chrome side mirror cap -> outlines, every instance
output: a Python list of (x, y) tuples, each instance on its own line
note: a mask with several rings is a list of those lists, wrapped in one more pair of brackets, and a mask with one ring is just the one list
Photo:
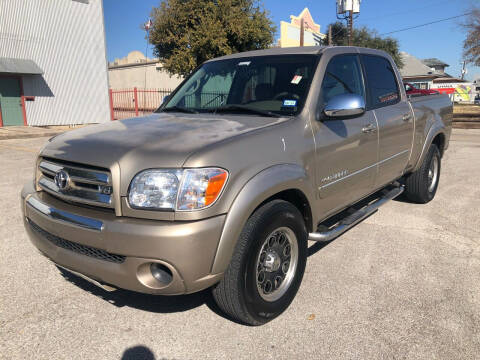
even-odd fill
[(359, 95), (355, 94), (341, 94), (334, 97), (328, 102), (323, 111), (326, 116), (331, 118), (344, 117), (349, 117), (361, 115), (365, 112), (366, 108), (365, 101), (363, 97)]

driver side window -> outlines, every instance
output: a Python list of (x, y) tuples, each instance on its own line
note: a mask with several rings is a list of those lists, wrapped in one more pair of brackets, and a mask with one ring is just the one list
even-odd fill
[(341, 55), (331, 59), (327, 67), (322, 84), (320, 97), (323, 104), (327, 104), (332, 98), (338, 95), (351, 93), (359, 95), (365, 98), (363, 78), (360, 63), (357, 55)]
[(243, 93), (242, 100), (242, 104), (248, 103), (252, 101), (260, 101), (265, 99), (269, 100), (272, 96), (275, 83), (276, 75), (276, 68), (269, 66), (265, 66), (260, 68), (251, 70), (250, 72), (251, 76), (247, 82)]

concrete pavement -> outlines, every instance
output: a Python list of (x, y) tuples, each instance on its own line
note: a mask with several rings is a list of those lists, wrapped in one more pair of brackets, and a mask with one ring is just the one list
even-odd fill
[(42, 127), (28, 126), (14, 126), (0, 127), (0, 140), (15, 139), (35, 138), (44, 137), (50, 137), (73, 129), (79, 127), (86, 126), (84, 125), (79, 125), (71, 126), (65, 125), (63, 126), (46, 126)]
[(47, 138), (0, 141), (0, 359), (301, 359), (469, 359), (478, 358), (480, 350), (480, 130), (455, 129), (449, 149), (444, 157), (439, 190), (434, 201), (424, 206), (393, 201), (381, 208), (379, 212), (327, 246), (312, 243), (304, 280), (295, 300), (282, 316), (262, 327), (248, 327), (236, 324), (220, 315), (208, 291), (193, 295), (176, 297), (154, 297), (123, 291), (107, 293), (67, 273), (62, 273), (30, 244), (24, 231), (20, 215), (19, 192), (23, 183), (33, 176), (34, 156)]

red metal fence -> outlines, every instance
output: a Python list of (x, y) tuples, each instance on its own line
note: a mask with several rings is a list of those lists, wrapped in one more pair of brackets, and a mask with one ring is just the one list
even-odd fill
[[(164, 97), (170, 94), (174, 90), (166, 89), (140, 89), (134, 88), (130, 89), (109, 90), (111, 116), (111, 120), (116, 120), (140, 116), (150, 114), (162, 104)], [(192, 107), (199, 102), (205, 108), (211, 107), (212, 108), (220, 106), (225, 103), (228, 93), (214, 92), (206, 92), (199, 95), (191, 95), (185, 96), (184, 102), (184, 106)]]
[(116, 120), (150, 114), (159, 107), (163, 101), (164, 97), (170, 94), (174, 90), (168, 89), (140, 89), (135, 88), (131, 89), (109, 89), (111, 120)]

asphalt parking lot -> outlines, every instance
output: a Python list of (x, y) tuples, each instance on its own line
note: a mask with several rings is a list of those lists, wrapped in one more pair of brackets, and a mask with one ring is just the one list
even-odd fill
[(248, 327), (237, 324), (221, 316), (208, 291), (181, 297), (154, 297), (119, 290), (111, 294), (67, 273), (62, 273), (30, 244), (24, 231), (20, 211), (19, 193), (23, 183), (32, 177), (35, 154), (47, 138), (6, 140), (0, 142), (0, 359), (163, 359), (308, 359), (332, 358), (381, 359), (385, 358), (432, 359), (472, 359), (480, 356), (480, 130), (455, 130), (449, 148), (444, 158), (439, 190), (434, 201), (426, 205), (415, 205), (393, 200), (373, 216), (335, 241), (322, 247), (312, 243), (305, 277), (296, 299), (282, 316), (262, 327)]

